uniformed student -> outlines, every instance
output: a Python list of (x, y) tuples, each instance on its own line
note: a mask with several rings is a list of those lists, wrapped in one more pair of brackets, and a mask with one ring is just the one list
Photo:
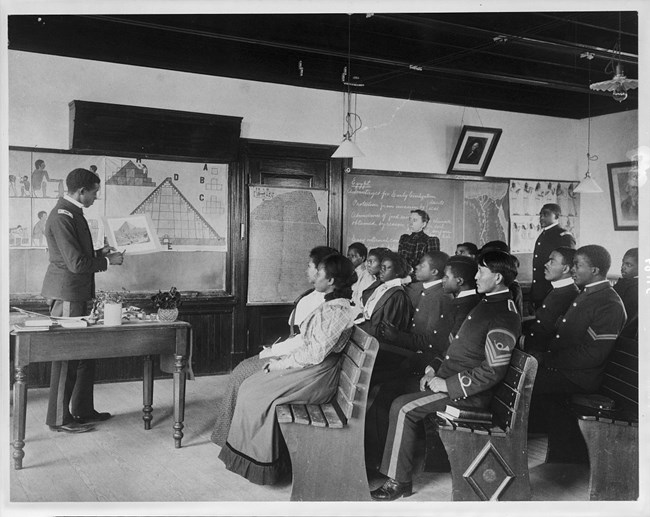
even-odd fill
[[(422, 419), (429, 413), (445, 409), (446, 405), (457, 401), (468, 407), (486, 408), (490, 405), (493, 387), (504, 377), (510, 363), (511, 355), (521, 331), (521, 322), (513, 303), (508, 287), (517, 274), (516, 261), (510, 254), (500, 251), (488, 251), (478, 257), (477, 291), (486, 295), (468, 316), (449, 346), (445, 359), (437, 371), (431, 366), (419, 382), (419, 392), (416, 384), (412, 393), (398, 397), (391, 405), (388, 437), (384, 449), (380, 472), (389, 478), (380, 488), (371, 492), (372, 499), (387, 501), (412, 495), (412, 477), (416, 455), (416, 444)], [(440, 461), (448, 462), (440, 440), (434, 447), (440, 456)], [(448, 463), (437, 465), (441, 469), (448, 468)]]
[[(47, 219), (45, 233), (49, 254), (49, 264), (43, 283), (42, 294), (49, 302), (51, 315), (67, 317), (88, 315), (87, 303), (95, 297), (94, 273), (104, 271), (111, 265), (122, 265), (123, 255), (107, 245), (97, 251), (93, 249), (92, 237), (83, 210), (91, 206), (97, 197), (100, 186), (100, 178), (90, 171), (82, 168), (77, 168), (70, 172), (66, 178), (67, 194), (60, 198)], [(110, 418), (110, 413), (95, 411), (93, 398), (94, 360), (76, 360), (72, 361), (56, 361), (52, 363), (50, 389), (46, 424), (54, 431), (72, 433), (86, 432), (94, 428), (92, 423)]]
[(534, 319), (524, 322), (522, 335), (519, 341), (519, 347), (530, 354), (534, 351), (543, 352), (547, 350), (549, 345), (556, 333), (556, 327), (559, 319), (568, 309), (580, 291), (572, 278), (572, 269), (575, 250), (567, 247), (561, 247), (551, 252), (544, 267), (545, 279), (551, 283), (553, 288), (547, 295), (541, 305), (536, 309)]
[(536, 240), (533, 252), (533, 266), (532, 283), (530, 295), (531, 303), (535, 309), (541, 305), (545, 297), (552, 288), (551, 283), (545, 279), (544, 272), (544, 266), (551, 252), (556, 249), (562, 246), (572, 248), (576, 248), (576, 242), (574, 236), (567, 230), (559, 226), (559, 218), (561, 215), (561, 209), (559, 205), (554, 203), (549, 203), (542, 206), (539, 216), (540, 224), (542, 231)]

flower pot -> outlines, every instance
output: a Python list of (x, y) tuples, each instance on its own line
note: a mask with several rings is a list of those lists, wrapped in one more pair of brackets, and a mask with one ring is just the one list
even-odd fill
[(168, 309), (164, 309), (160, 308), (157, 313), (159, 321), (165, 321), (172, 322), (176, 320), (179, 312), (178, 308)]
[(104, 326), (117, 326), (122, 324), (122, 303), (104, 303)]

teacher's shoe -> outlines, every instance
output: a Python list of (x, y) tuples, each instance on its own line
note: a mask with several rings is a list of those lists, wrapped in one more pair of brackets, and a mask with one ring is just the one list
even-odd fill
[(94, 425), (90, 424), (82, 424), (73, 421), (69, 423), (58, 426), (49, 426), (49, 430), (56, 432), (62, 432), (75, 434), (80, 433), (91, 431), (95, 429)]
[(389, 478), (381, 487), (375, 490), (370, 493), (372, 499), (380, 501), (392, 501), (402, 497), (407, 497), (412, 495), (412, 482), (399, 482), (391, 478)]
[(100, 412), (94, 411), (89, 415), (77, 416), (73, 416), (74, 421), (79, 424), (86, 424), (92, 422), (98, 422), (105, 421), (112, 417), (111, 413), (105, 412)]

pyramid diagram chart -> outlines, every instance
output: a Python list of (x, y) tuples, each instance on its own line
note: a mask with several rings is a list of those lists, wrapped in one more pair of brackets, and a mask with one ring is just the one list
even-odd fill
[(156, 183), (149, 177), (146, 167), (140, 167), (130, 160), (129, 160), (112, 176), (106, 182), (107, 185), (118, 185), (141, 186), (155, 187)]
[(219, 235), (192, 205), (173, 183), (169, 176), (160, 185), (147, 196), (144, 200), (131, 214), (149, 214), (160, 240), (167, 237), (175, 248), (179, 246), (186, 246), (198, 248), (205, 246), (221, 246), (225, 244), (225, 239)]

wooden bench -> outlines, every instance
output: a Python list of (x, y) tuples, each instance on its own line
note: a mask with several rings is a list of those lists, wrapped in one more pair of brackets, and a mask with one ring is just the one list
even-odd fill
[[(598, 396), (604, 396), (614, 401), (615, 405), (612, 410), (588, 408), (583, 405), (572, 405), (572, 409), (578, 417), (578, 424), (587, 445), (590, 465), (590, 500), (636, 500), (639, 496), (639, 484), (638, 379), (638, 339), (634, 337), (626, 337), (624, 331), (618, 338), (614, 349), (608, 361), (602, 386), (590, 405), (597, 407), (601, 400)], [(581, 402), (585, 402), (584, 395)]]
[(331, 403), (316, 405), (287, 404), (276, 407), (276, 414), (291, 458), (293, 478), (291, 501), (370, 501), (370, 493), (365, 466), (364, 445), (364, 426), (369, 383), (379, 344), (377, 340), (355, 326), (351, 338), (342, 355), (339, 382), (336, 397)]
[(451, 423), (432, 414), (425, 417), (425, 428), (427, 436), (437, 432), (445, 447), (451, 467), (452, 479), (452, 500), (457, 501), (498, 500), (531, 500), (528, 466), (527, 437), (528, 415), (533, 385), (537, 370), (537, 361), (530, 355), (515, 348), (506, 376), (495, 388), (491, 409), (493, 416), (492, 425)]

